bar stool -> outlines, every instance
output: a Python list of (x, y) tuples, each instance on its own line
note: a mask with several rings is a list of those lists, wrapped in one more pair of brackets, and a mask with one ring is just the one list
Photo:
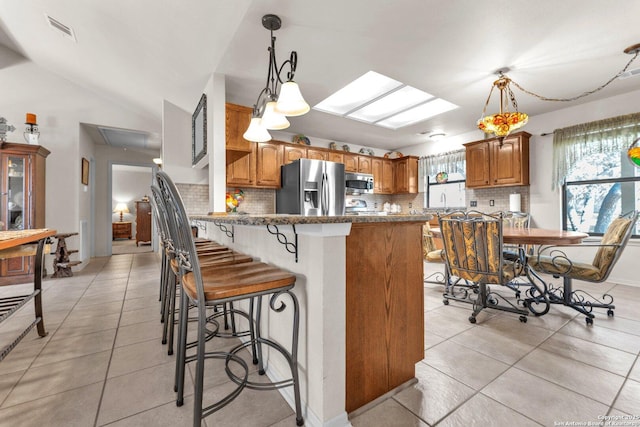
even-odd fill
[[(299, 306), (297, 298), (291, 291), (295, 285), (296, 278), (293, 274), (268, 264), (256, 261), (216, 268), (201, 267), (194, 244), (186, 227), (177, 227), (173, 236), (176, 252), (176, 258), (180, 266), (180, 279), (182, 287), (180, 306), (181, 313), (186, 311), (189, 304), (195, 305), (198, 311), (197, 350), (195, 355), (186, 356), (186, 340), (188, 324), (184, 316), (180, 316), (178, 342), (179, 379), (177, 390), (177, 406), (183, 405), (185, 363), (196, 360), (194, 408), (194, 426), (199, 426), (202, 419), (225, 406), (235, 399), (245, 387), (258, 390), (269, 390), (293, 386), (297, 425), (303, 425), (298, 376), (297, 355), (299, 320)], [(243, 300), (249, 304), (249, 339), (227, 351), (206, 351), (207, 307)], [(272, 384), (249, 380), (247, 363), (237, 354), (247, 347), (257, 348), (258, 373), (263, 374), (265, 370), (262, 349), (263, 345), (269, 346), (283, 356), (290, 368), (292, 377)], [(285, 295), (290, 299), (293, 311), (293, 321), (291, 351), (271, 339), (261, 336), (262, 297), (268, 297), (268, 305), (274, 312), (282, 312), (287, 306), (282, 300)], [(237, 387), (229, 394), (215, 403), (203, 407), (203, 386), (204, 362), (206, 358), (224, 359), (226, 373)], [(174, 216), (176, 224), (187, 224), (188, 220), (179, 193), (166, 173), (158, 171), (157, 178), (159, 187), (169, 207), (168, 213), (170, 217)], [(242, 368), (244, 374), (240, 376), (231, 371), (230, 367), (232, 363)]]
[[(175, 257), (175, 248), (171, 236), (169, 220), (166, 206), (159, 189), (152, 185), (151, 190), (152, 194), (151, 203), (158, 222), (160, 226), (163, 251), (161, 278), (161, 320), (164, 321), (162, 343), (168, 345), (168, 354), (173, 355), (173, 345), (175, 318), (176, 312), (175, 303), (176, 297), (177, 279), (179, 272), (179, 267)], [(251, 257), (236, 252), (215, 242), (204, 239), (200, 239), (194, 242), (201, 264), (209, 267), (221, 266), (254, 261)], [(229, 328), (226, 308), (223, 313), (225, 330)], [(231, 315), (232, 331), (236, 333), (234, 317)]]

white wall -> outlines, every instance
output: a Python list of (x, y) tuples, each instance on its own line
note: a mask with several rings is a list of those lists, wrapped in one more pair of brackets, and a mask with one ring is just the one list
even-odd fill
[[(208, 172), (206, 168), (200, 169), (192, 168), (192, 153), (191, 149), (192, 133), (192, 112), (188, 112), (165, 100), (163, 104), (162, 133), (162, 168), (176, 183), (197, 184), (204, 184), (208, 183)], [(194, 111), (199, 101), (199, 98), (194, 101)]]
[[(557, 129), (616, 116), (640, 112), (640, 91), (634, 91), (626, 94), (559, 110), (551, 113), (530, 117), (528, 124), (522, 129), (532, 134), (530, 141), (530, 209), (534, 226), (542, 228), (556, 229), (561, 227), (561, 217), (562, 205), (559, 191), (551, 191), (552, 163), (552, 149), (553, 135), (539, 136), (543, 133), (550, 133)], [(623, 254), (609, 280), (615, 282), (640, 286), (633, 264), (634, 260), (640, 259), (640, 242), (632, 241)], [(454, 138), (447, 138), (436, 143), (430, 142), (420, 146), (408, 147), (400, 150), (405, 154), (426, 155), (455, 150), (462, 147), (462, 143), (482, 139), (481, 132), (477, 131)], [(591, 261), (593, 251), (578, 254), (584, 261)]]
[[(80, 181), (82, 157), (99, 162), (99, 155), (94, 150), (92, 141), (80, 123), (96, 123), (113, 127), (139, 130), (152, 133), (160, 133), (160, 121), (114, 102), (102, 95), (77, 85), (43, 69), (32, 62), (23, 59), (0, 70), (0, 115), (18, 129), (8, 135), (8, 141), (22, 142), (25, 118), (27, 112), (36, 114), (40, 133), (40, 144), (51, 151), (46, 163), (46, 226), (62, 232), (79, 232), (80, 221), (91, 221), (91, 196), (103, 197), (110, 202), (106, 193), (107, 182), (105, 175), (91, 184), (85, 193)], [(68, 240), (69, 248), (79, 248), (79, 235)], [(90, 225), (89, 232), (96, 229)], [(107, 224), (107, 219), (103, 218), (103, 223)], [(106, 190), (100, 191), (102, 185)]]

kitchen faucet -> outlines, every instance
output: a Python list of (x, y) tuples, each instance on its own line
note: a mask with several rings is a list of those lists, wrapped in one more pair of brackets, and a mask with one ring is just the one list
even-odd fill
[(443, 202), (443, 206), (446, 211), (447, 208), (446, 195), (443, 191), (443, 193), (441, 193), (440, 202)]

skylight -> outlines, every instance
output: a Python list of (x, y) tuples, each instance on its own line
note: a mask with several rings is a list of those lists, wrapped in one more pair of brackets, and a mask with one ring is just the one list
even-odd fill
[(437, 98), (430, 94), (373, 71), (370, 71), (347, 85), (313, 107), (316, 110), (392, 129), (396, 129), (416, 123), (459, 107), (447, 101)]

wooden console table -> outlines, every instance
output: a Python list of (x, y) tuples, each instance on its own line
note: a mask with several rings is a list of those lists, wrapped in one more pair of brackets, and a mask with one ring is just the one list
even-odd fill
[(117, 238), (123, 238), (132, 239), (132, 222), (128, 222), (124, 221), (125, 222), (116, 222), (112, 223), (112, 239), (114, 240)]
[(39, 336), (43, 337), (47, 335), (44, 325), (43, 317), (41, 288), (42, 280), (43, 248), (47, 238), (56, 234), (56, 230), (48, 229), (29, 229), (31, 230), (0, 231), (0, 259), (35, 255), (34, 284), (34, 291), (29, 294), (0, 298), (0, 323), (8, 318), (33, 298), (35, 310), (35, 320), (11, 343), (6, 346), (0, 353), (1, 362), (29, 332), (36, 324)]

